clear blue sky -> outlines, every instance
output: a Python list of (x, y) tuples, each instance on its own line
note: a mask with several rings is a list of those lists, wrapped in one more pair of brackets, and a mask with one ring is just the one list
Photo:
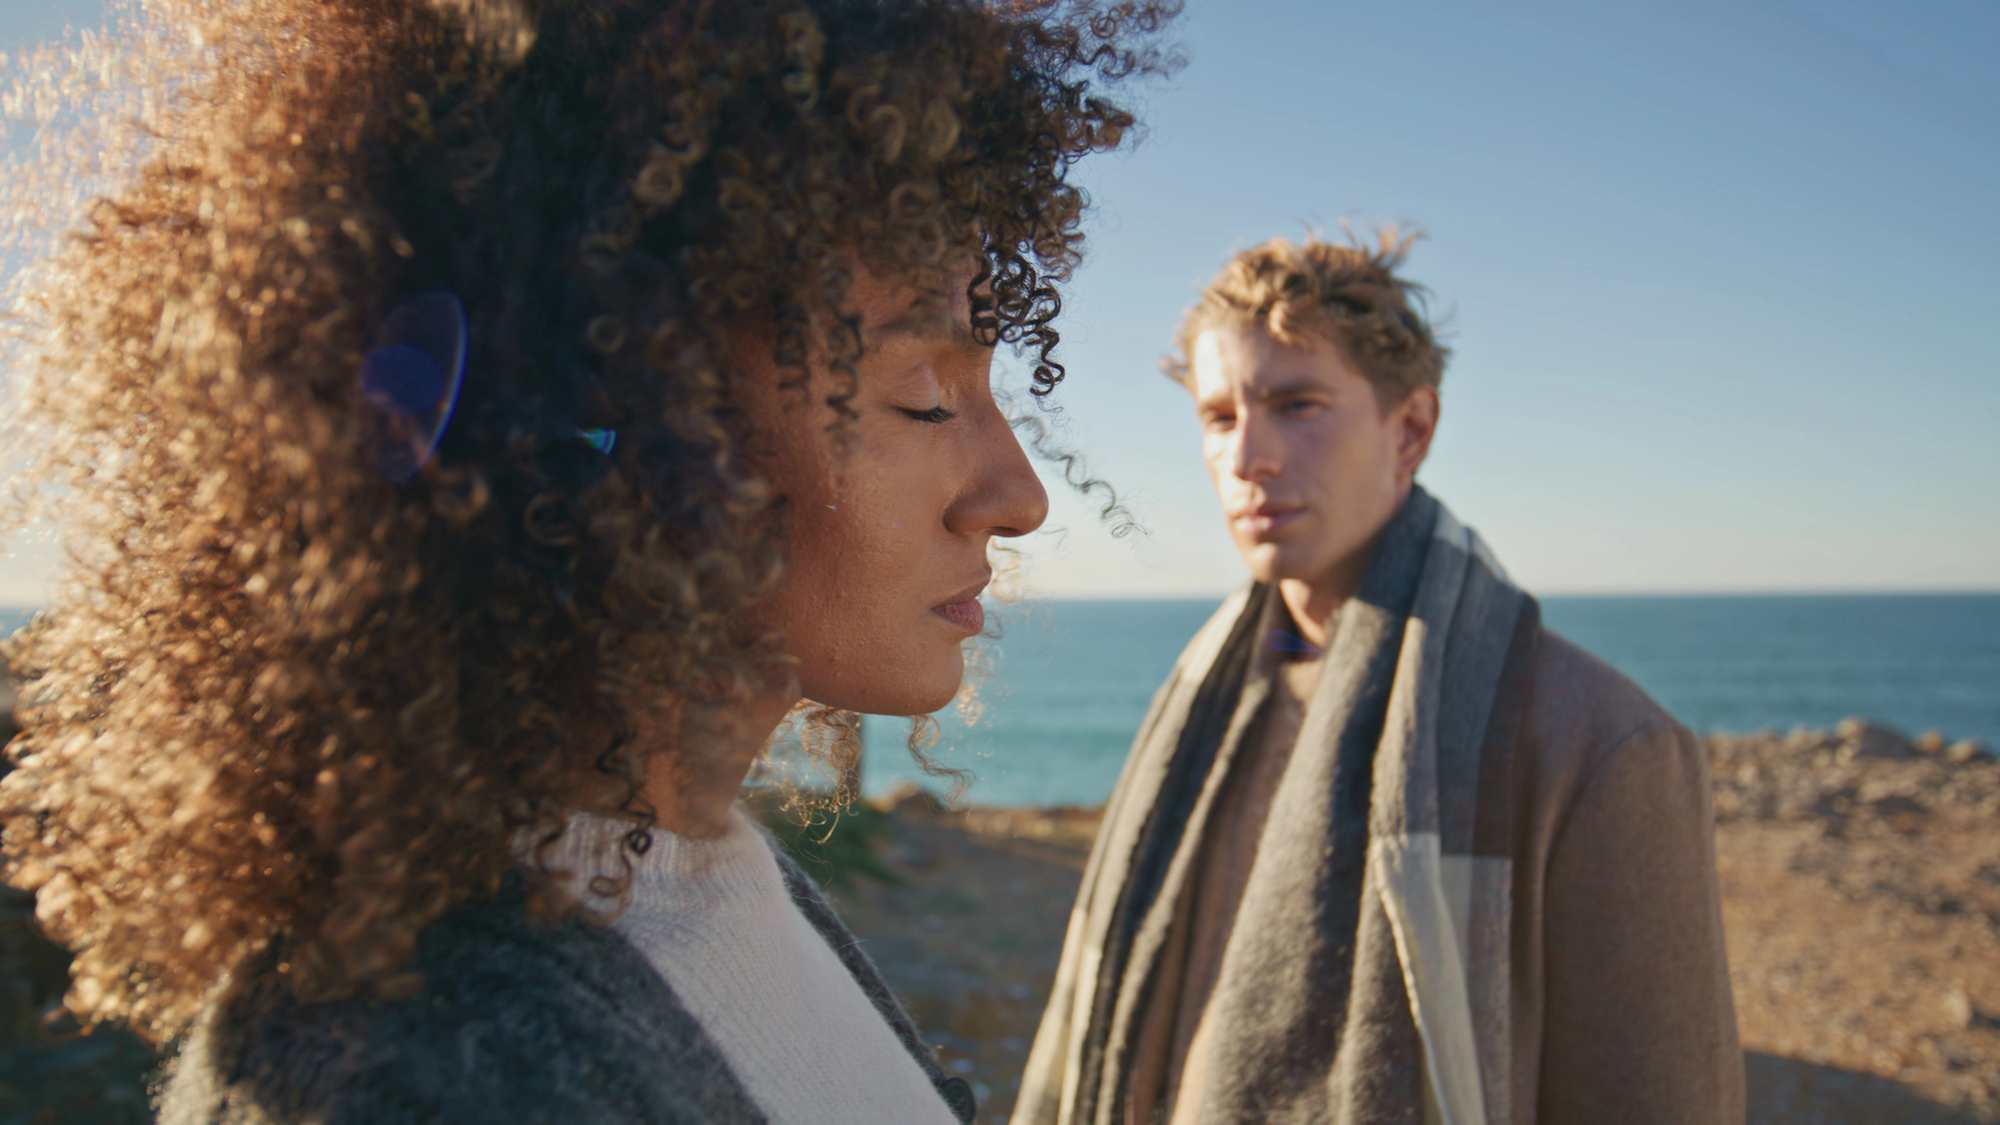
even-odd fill
[[(1519, 579), (1542, 592), (2000, 588), (2000, 65), (2000, 9), (1988, 2), (1532, 5), (1296, 3), (1190, 0), (1180, 32), (1191, 61), (1183, 76), (1144, 95), (1145, 142), (1082, 173), (1097, 203), (1092, 260), (1072, 286), (1064, 340), (1073, 379), (1059, 392), (1072, 441), (1133, 500), (1151, 534), (1114, 542), (1079, 502), (1058, 499), (1052, 529), (1033, 540), (1035, 588), (1056, 596), (1214, 593), (1241, 579), (1198, 457), (1189, 405), (1155, 368), (1181, 312), (1232, 250), (1312, 224), (1398, 219), (1429, 231), (1409, 270), (1434, 290), (1455, 347), (1439, 444), (1421, 479), (1488, 537)], [(97, 0), (0, 9), (0, 49), (60, 32), (62, 20), (95, 23)]]

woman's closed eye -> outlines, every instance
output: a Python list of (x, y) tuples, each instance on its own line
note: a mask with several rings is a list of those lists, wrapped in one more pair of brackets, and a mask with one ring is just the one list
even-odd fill
[(915, 420), (933, 424), (940, 424), (956, 418), (958, 414), (940, 405), (926, 410), (920, 410), (898, 407), (899, 412)]

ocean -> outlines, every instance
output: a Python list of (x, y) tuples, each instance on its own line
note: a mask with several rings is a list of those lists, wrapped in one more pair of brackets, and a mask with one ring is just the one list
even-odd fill
[[(1826, 727), (1857, 713), (1914, 734), (1935, 728), (1951, 739), (1975, 737), (2000, 747), (2000, 595), (1551, 597), (1542, 600), (1546, 624), (1626, 673), (1691, 728), (1704, 732)], [(1057, 601), (1001, 609), (1006, 629), (980, 693), (985, 715), (971, 726), (947, 714), (934, 758), (976, 775), (964, 798), (979, 805), (1094, 804), (1106, 798), (1157, 685), (1216, 602), (1205, 601)], [(940, 788), (914, 765), (906, 751), (907, 723), (872, 717), (867, 720), (864, 791), (878, 796), (905, 779)]]
[[(2000, 748), (2000, 594), (1978, 595), (1555, 597), (1543, 599), (1545, 622), (1628, 675), (1698, 732), (1829, 727), (1848, 715), (1863, 715), (1914, 734), (1935, 728), (1951, 739), (1973, 737)], [(1153, 693), (1186, 642), (1217, 605), (1212, 600), (1040, 601), (996, 610), (1004, 629), (978, 691), (984, 714), (971, 725), (947, 711), (933, 758), (973, 775), (965, 800), (992, 805), (1097, 804), (1107, 796)], [(867, 718), (864, 792), (881, 796), (906, 779), (941, 790), (949, 783), (925, 776), (906, 752), (908, 724), (900, 719)], [(0, 632), (25, 623), (29, 611), (0, 609)]]

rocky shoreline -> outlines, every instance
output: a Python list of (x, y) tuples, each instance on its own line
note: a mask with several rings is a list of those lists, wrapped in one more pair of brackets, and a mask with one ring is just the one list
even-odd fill
[[(1926, 736), (1913, 739), (1855, 719), (1834, 731), (1709, 738), (1718, 820), (1718, 853), (1739, 1018), (1746, 1047), (1796, 1062), (1825, 1092), (1774, 1090), (1798, 1100), (1828, 1102), (1848, 1116), (1774, 1117), (1769, 1120), (2000, 1122), (2000, 764), (1983, 745)], [(1854, 1115), (1872, 1100), (1883, 1102), (1871, 1117)]]
[[(1834, 729), (1709, 736), (1724, 914), (1755, 1125), (1895, 1122), (1899, 1125), (2000, 1125), (2000, 761), (1981, 743), (1900, 733), (1856, 718)], [(930, 1036), (947, 1066), (975, 1084), (982, 1124), (1005, 1120), (1056, 965), (1070, 907), (1100, 814), (1093, 808), (944, 808), (922, 791), (904, 790), (891, 800), (800, 831), (775, 809), (766, 813), (819, 877)], [(34, 933), (28, 896), (0, 887), (0, 1122), (147, 1122), (145, 1087), (154, 1057), (137, 1039), (115, 1028), (79, 1038), (47, 1035), (38, 1020), (63, 988), (67, 957)]]
[[(1902, 1125), (2000, 1124), (2000, 763), (1982, 743), (1900, 733), (1856, 718), (1830, 730), (1709, 736), (1725, 919), (1755, 1125), (1893, 1122)], [(874, 853), (895, 883), (858, 879), (834, 891), (838, 904), (952, 1066), (981, 1093), (981, 1123), (1005, 1120), (1056, 964), (1068, 912), (1099, 813), (1091, 808), (945, 810), (922, 792), (905, 790), (879, 808), (886, 816)]]

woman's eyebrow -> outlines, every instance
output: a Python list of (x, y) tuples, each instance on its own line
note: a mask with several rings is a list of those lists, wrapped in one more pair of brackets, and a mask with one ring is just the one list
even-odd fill
[(975, 343), (970, 322), (961, 322), (954, 318), (944, 309), (919, 305), (873, 328), (870, 334), (876, 336), (901, 336), (926, 341), (949, 338), (954, 342), (969, 345)]

